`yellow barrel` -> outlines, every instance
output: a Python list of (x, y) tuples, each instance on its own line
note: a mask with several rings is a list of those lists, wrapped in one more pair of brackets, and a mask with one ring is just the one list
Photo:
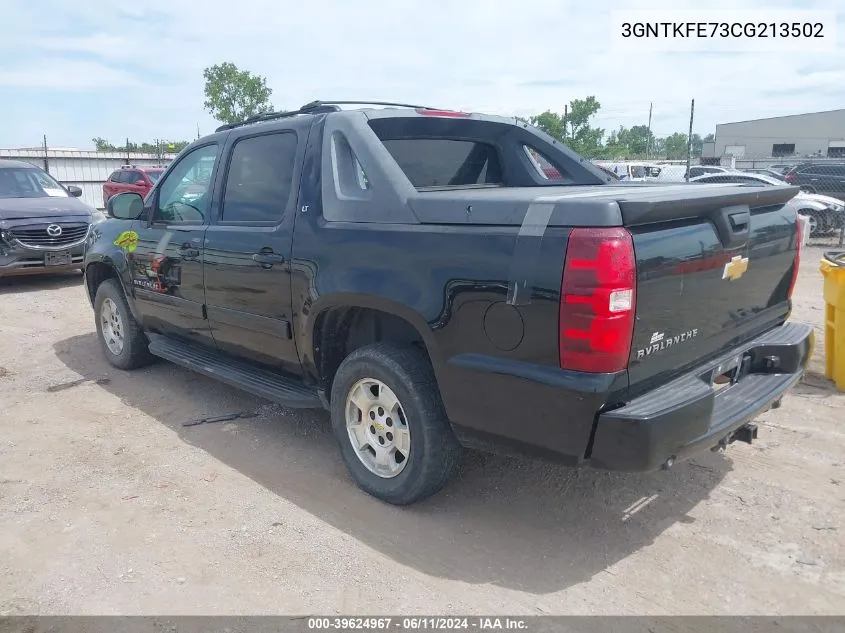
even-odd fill
[(834, 381), (839, 391), (845, 391), (845, 251), (826, 252), (820, 264), (820, 269), (824, 278), (825, 324), (825, 376)]

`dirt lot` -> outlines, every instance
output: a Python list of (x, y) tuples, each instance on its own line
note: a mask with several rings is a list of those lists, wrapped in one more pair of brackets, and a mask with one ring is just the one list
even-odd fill
[[(357, 491), (341, 464), (323, 411), (290, 412), (163, 362), (134, 374), (113, 370), (99, 354), (91, 312), (77, 276), (0, 281), (0, 614), (268, 614), (273, 613), (418, 614), (443, 612), (473, 614), (843, 614), (845, 608), (845, 400), (812, 371), (778, 409), (762, 416), (759, 444), (732, 446), (725, 456), (708, 453), (669, 472), (643, 476), (620, 475), (477, 455), (470, 456), (459, 480), (441, 494), (415, 507), (397, 510)], [(821, 326), (822, 311), (818, 248), (805, 251), (794, 318)], [(257, 418), (184, 428), (182, 423), (205, 415), (257, 410)], [(813, 368), (817, 373), (823, 348), (820, 339)]]

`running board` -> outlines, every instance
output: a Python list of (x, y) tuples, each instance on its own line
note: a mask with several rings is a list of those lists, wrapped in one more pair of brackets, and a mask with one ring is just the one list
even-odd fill
[(252, 394), (291, 408), (324, 408), (316, 390), (307, 386), (299, 379), (282, 375), (255, 367), (247, 363), (219, 353), (205, 349), (200, 346), (158, 335), (150, 335), (149, 351), (154, 355)]

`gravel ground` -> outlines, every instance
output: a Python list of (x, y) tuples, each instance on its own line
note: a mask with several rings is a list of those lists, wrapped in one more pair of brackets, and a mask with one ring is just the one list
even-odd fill
[[(751, 446), (736, 443), (723, 455), (708, 453), (667, 472), (644, 475), (612, 474), (474, 454), (467, 459), (460, 478), (442, 494), (405, 510), (387, 506), (357, 491), (342, 465), (324, 411), (291, 412), (163, 362), (131, 374), (112, 369), (102, 358), (95, 337), (92, 313), (76, 275), (0, 281), (0, 615), (35, 614), (516, 614), (842, 614), (845, 610), (845, 398), (820, 377), (822, 339), (810, 372), (778, 409), (760, 417), (760, 441)], [(822, 309), (819, 248), (805, 251), (793, 318), (821, 327)], [(181, 423), (210, 414), (256, 411), (257, 417), (185, 428)]]

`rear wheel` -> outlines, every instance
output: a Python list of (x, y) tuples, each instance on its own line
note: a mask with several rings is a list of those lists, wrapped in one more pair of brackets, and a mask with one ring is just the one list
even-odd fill
[(377, 343), (356, 350), (345, 359), (335, 375), (331, 395), (331, 413), (333, 429), (345, 463), (356, 482), (364, 491), (388, 503), (403, 505), (414, 503), (440, 490), (457, 471), (461, 449), (447, 420), (432, 369), (426, 354), (415, 346)]
[(799, 214), (807, 216), (808, 220), (809, 236), (812, 237), (817, 237), (825, 232), (825, 219), (820, 212), (813, 210), (800, 210)]
[(106, 279), (97, 289), (94, 306), (97, 334), (106, 359), (114, 366), (126, 370), (137, 368), (151, 363), (154, 357), (150, 354), (146, 337), (132, 315), (122, 289), (116, 279)]

